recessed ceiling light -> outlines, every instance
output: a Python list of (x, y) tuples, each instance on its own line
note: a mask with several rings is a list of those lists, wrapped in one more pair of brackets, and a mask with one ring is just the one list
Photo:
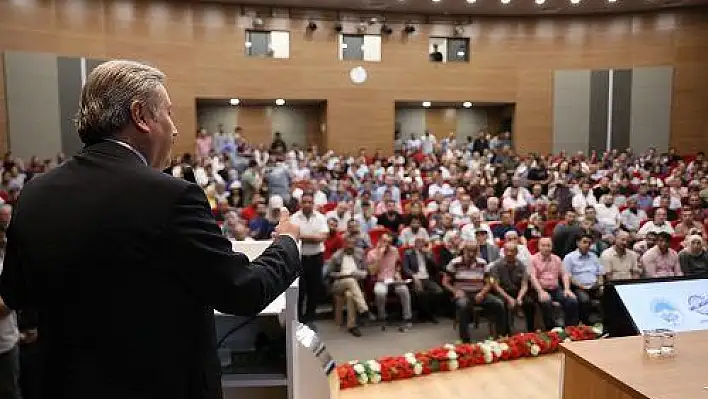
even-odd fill
[(468, 108), (472, 107), (472, 103), (468, 101), (467, 101), (462, 104), (464, 108)]
[(425, 107), (429, 107), (431, 106), (431, 102), (427, 101), (423, 101), (425, 102), (422, 102), (422, 106)]
[(614, 3), (618, 0), (608, 0), (609, 3)]
[(240, 100), (236, 98), (232, 98), (231, 100), (230, 98), (230, 104), (235, 106), (239, 104), (240, 102)]
[(537, 5), (541, 5), (545, 3), (545, 0), (535, 0), (535, 2)]
[(465, 0), (468, 2), (466, 3), (472, 4), (476, 2), (476, 0)]
[(432, 0), (433, 2), (437, 2), (435, 3), (442, 1), (440, 0)]
[(504, 4), (509, 4), (511, 0), (501, 0), (501, 3)]
[(285, 104), (285, 100), (280, 98), (278, 99), (276, 99), (275, 102), (276, 105), (281, 106)]
[(570, 0), (571, 3), (575, 5), (580, 3), (580, 0)]

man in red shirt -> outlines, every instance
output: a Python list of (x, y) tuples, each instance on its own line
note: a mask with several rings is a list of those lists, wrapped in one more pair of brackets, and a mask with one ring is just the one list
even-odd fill
[(329, 229), (328, 235), (324, 243), (325, 247), (324, 256), (324, 260), (326, 261), (338, 250), (344, 247), (344, 242), (338, 229), (338, 220), (335, 218), (329, 218), (327, 221)]

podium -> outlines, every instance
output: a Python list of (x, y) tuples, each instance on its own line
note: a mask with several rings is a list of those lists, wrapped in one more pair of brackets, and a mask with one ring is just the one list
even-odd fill
[[(222, 385), (225, 399), (237, 398), (262, 399), (338, 399), (339, 383), (335, 363), (319, 336), (297, 320), (298, 290), (298, 280), (255, 317), (243, 317), (228, 315), (215, 311), (216, 333), (217, 343), (221, 343), (218, 352), (222, 368)], [(246, 254), (252, 261), (270, 245), (271, 241), (233, 241), (234, 250)]]

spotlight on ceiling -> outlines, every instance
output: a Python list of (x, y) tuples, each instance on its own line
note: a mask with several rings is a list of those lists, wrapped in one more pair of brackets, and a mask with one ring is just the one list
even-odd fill
[(546, 0), (535, 0), (535, 2), (537, 5), (541, 5), (545, 3)]
[(580, 0), (570, 0), (570, 2), (574, 5), (576, 5), (580, 3)]
[(255, 28), (262, 28), (264, 25), (264, 21), (263, 19), (259, 17), (255, 17), (252, 21), (252, 26)]
[(230, 104), (234, 106), (239, 105), (240, 101), (240, 100), (236, 98), (233, 98), (229, 100)]
[(512, 1), (510, 0), (501, 0), (501, 3), (504, 4), (508, 4)]
[(460, 36), (460, 35), (464, 34), (464, 27), (460, 25), (458, 25), (454, 27), (454, 33), (456, 36)]
[(442, 1), (440, 0), (431, 0), (436, 3)]
[(609, 3), (614, 3), (618, 0), (608, 0)]
[(422, 101), (422, 106), (428, 108), (426, 107), (430, 107), (431, 106), (431, 102), (429, 101), (424, 101), (423, 103)]
[(466, 3), (472, 4), (476, 2), (476, 0), (465, 0), (468, 2)]
[(343, 27), (341, 23), (339, 23), (339, 22), (335, 24), (334, 27), (335, 32), (340, 33), (343, 31)]
[(281, 98), (275, 100), (275, 104), (278, 106), (283, 106), (285, 104), (285, 100)]
[(403, 30), (406, 34), (410, 34), (414, 33), (416, 29), (415, 26), (414, 26), (410, 24), (406, 24)]
[(472, 103), (468, 101), (464, 102), (463, 102), (462, 106), (465, 108), (470, 108), (472, 107)]
[(368, 27), (367, 23), (363, 22), (362, 22), (358, 25), (357, 30), (360, 33), (364, 33), (367, 31)]
[(317, 25), (314, 21), (310, 21), (307, 26), (307, 29), (311, 31), (313, 31), (317, 30), (318, 26)]
[(393, 30), (391, 27), (385, 24), (384, 23), (381, 27), (381, 33), (387, 35), (388, 35), (392, 34)]

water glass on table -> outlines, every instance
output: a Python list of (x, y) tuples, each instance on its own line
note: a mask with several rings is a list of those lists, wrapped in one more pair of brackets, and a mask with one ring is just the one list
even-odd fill
[(647, 357), (652, 358), (657, 358), (672, 357), (675, 352), (675, 332), (668, 329), (655, 329), (653, 330), (649, 330), (643, 331), (644, 352)]

